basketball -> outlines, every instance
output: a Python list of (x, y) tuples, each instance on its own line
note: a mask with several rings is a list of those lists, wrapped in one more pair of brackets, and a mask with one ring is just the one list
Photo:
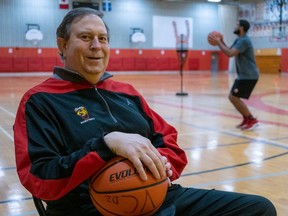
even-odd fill
[(93, 203), (99, 212), (105, 216), (121, 215), (130, 216), (135, 216), (140, 215), (144, 216), (153, 215), (161, 206), (165, 198), (169, 182), (167, 177), (164, 177), (158, 180), (154, 177), (147, 167), (144, 167), (147, 175), (147, 180), (143, 181), (140, 177), (136, 169), (128, 159), (120, 157), (116, 157), (105, 164), (103, 168), (93, 176), (90, 179), (89, 193)]
[(217, 45), (215, 41), (209, 36), (214, 35), (219, 38), (223, 38), (223, 35), (220, 33), (216, 31), (212, 31), (214, 32), (209, 33), (207, 39), (209, 44), (213, 46), (216, 46)]

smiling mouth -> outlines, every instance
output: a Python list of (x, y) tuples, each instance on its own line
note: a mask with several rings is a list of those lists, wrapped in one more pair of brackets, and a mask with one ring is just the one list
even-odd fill
[(88, 59), (95, 60), (99, 60), (103, 58), (101, 57), (88, 57)]

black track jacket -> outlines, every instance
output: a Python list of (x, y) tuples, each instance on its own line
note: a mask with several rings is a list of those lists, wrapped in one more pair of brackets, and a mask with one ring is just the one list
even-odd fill
[(17, 170), (21, 183), (33, 195), (44, 200), (56, 201), (63, 197), (74, 199), (73, 203), (77, 204), (77, 198), (81, 203), (81, 194), (89, 195), (87, 179), (96, 172), (110, 159), (115, 156), (105, 144), (103, 137), (106, 133), (117, 131), (128, 133), (136, 133), (148, 138), (163, 156), (167, 157), (172, 166), (173, 174), (171, 180), (177, 179), (187, 163), (186, 153), (177, 146), (177, 131), (149, 107), (143, 97), (130, 85), (108, 79), (112, 76), (105, 72), (100, 81), (94, 86), (75, 73), (59, 67), (55, 67), (53, 78), (49, 78), (42, 83), (32, 88), (25, 93), (19, 105), (14, 126), (14, 136)]

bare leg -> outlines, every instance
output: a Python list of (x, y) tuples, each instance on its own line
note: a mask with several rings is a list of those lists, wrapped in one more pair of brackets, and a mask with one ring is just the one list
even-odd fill
[(229, 94), (229, 99), (230, 101), (234, 106), (237, 110), (238, 111), (242, 114), (242, 116), (247, 118), (251, 116), (252, 116), (247, 106), (246, 105), (241, 99), (237, 97), (232, 95), (233, 94)]
[(234, 96), (230, 93), (229, 98), (230, 101), (234, 106), (237, 110), (238, 111), (242, 114), (243, 118), (243, 119), (241, 123), (235, 127), (240, 128), (243, 130), (252, 130), (259, 125), (258, 120), (252, 116), (248, 108), (244, 102), (238, 97)]

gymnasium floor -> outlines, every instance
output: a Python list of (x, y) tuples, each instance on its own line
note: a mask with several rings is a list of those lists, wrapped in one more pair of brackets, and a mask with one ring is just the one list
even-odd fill
[[(181, 177), (177, 182), (187, 186), (203, 188), (214, 188), (222, 190), (259, 194), (268, 198), (275, 204), (279, 216), (287, 216), (288, 192), (288, 79), (288, 73), (279, 74), (262, 74), (252, 97), (248, 102), (250, 109), (260, 121), (260, 126), (253, 131), (242, 131), (234, 127), (242, 120), (228, 100), (227, 95), (235, 75), (224, 72), (213, 73), (205, 71), (185, 72), (183, 78), (183, 91), (189, 94), (185, 96), (176, 96), (181, 90), (179, 73), (175, 72), (174, 74), (162, 73), (162, 75), (152, 73), (140, 74), (135, 73), (115, 74), (114, 79), (131, 83), (144, 95), (151, 107), (164, 117), (169, 123), (175, 126), (179, 133), (179, 145), (186, 150), (189, 162)], [(52, 74), (46, 74), (39, 76), (7, 76), (7, 74), (0, 74), (0, 109), (1, 113), (0, 130), (0, 216), (24, 216), (37, 215), (31, 196), (21, 185), (16, 174), (12, 128), (19, 101), (23, 93), (29, 88), (50, 76)]]

